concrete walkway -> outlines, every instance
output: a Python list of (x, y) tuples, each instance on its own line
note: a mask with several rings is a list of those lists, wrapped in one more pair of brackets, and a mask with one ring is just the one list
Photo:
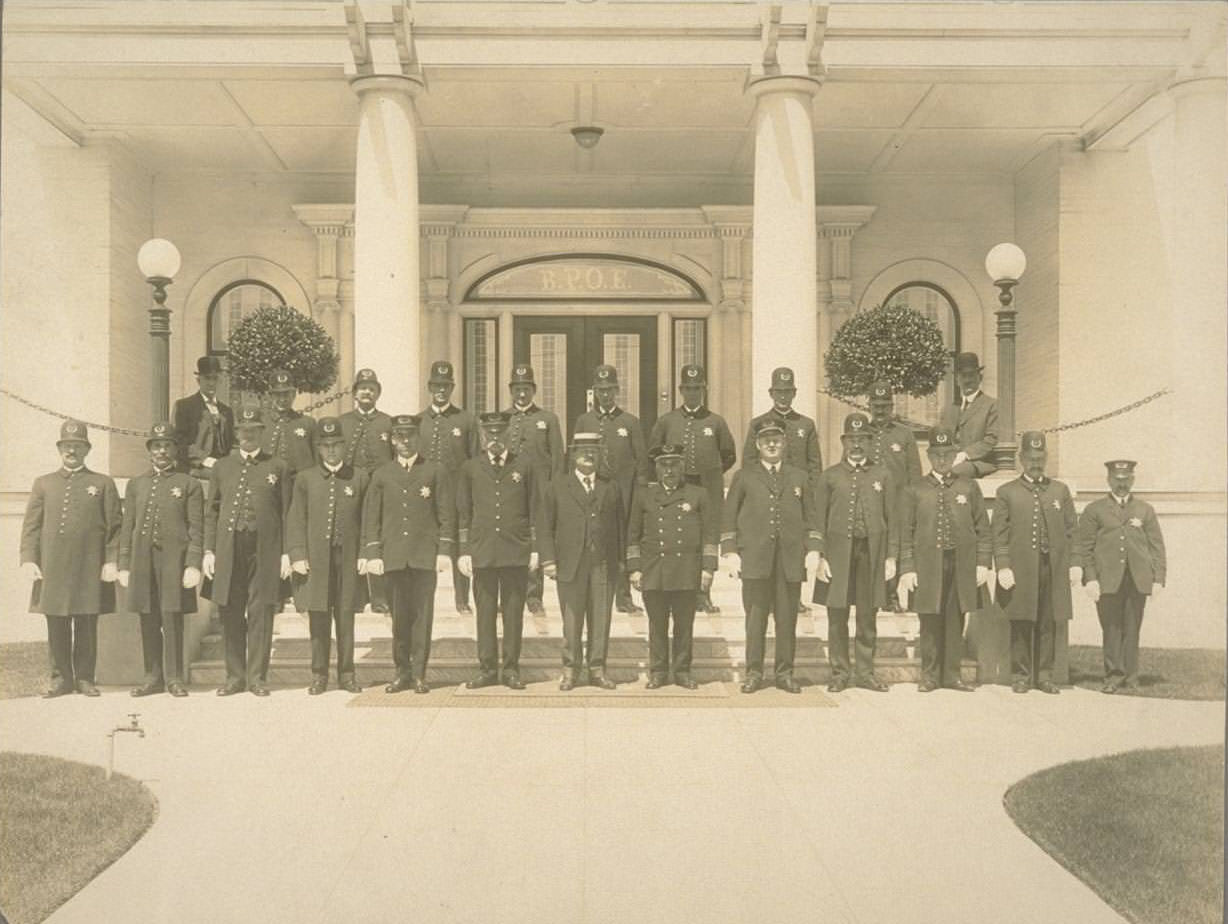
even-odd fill
[(886, 695), (855, 690), (836, 695), (837, 709), (349, 708), (341, 691), (310, 699), (302, 690), (277, 691), (267, 701), (244, 695), (222, 700), (203, 690), (184, 700), (109, 692), (100, 699), (12, 700), (0, 703), (0, 732), (6, 748), (104, 764), (107, 730), (138, 710), (148, 737), (118, 736), (116, 770), (146, 781), (159, 800), (159, 818), (137, 845), (49, 919), (53, 922), (338, 922), (580, 922), (714, 920), (909, 922), (1119, 921), (1119, 917), (1015, 828), (1001, 804), (1010, 783), (1051, 764), (1140, 747), (1223, 742), (1224, 704), (1160, 701), (1067, 690), (1057, 698), (987, 686), (974, 694), (917, 694), (913, 685), (897, 685)]

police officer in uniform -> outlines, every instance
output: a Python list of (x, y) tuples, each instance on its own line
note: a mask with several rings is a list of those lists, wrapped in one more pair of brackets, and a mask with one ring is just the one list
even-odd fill
[[(565, 691), (574, 689), (586, 667), (590, 684), (605, 689), (615, 689), (616, 683), (605, 675), (613, 593), (623, 559), (623, 508), (617, 483), (597, 477), (602, 445), (601, 434), (577, 432), (571, 444), (572, 473), (554, 480), (542, 493), (542, 509), (537, 523), (543, 574), (557, 581), (559, 601), (563, 616), (563, 673), (559, 688)], [(584, 635), (588, 641), (586, 659)]]
[(1074, 558), (1082, 565), (1086, 592), (1096, 604), (1103, 633), (1103, 652), (1105, 667), (1104, 693), (1137, 688), (1139, 635), (1147, 598), (1159, 595), (1166, 581), (1166, 553), (1164, 540), (1153, 506), (1132, 494), (1136, 461), (1118, 459), (1105, 462), (1110, 493), (1088, 504), (1080, 517), (1076, 533)]
[[(868, 401), (871, 415), (870, 428), (871, 439), (867, 455), (870, 464), (885, 466), (891, 471), (896, 492), (893, 502), (897, 515), (904, 488), (921, 480), (921, 471), (919, 451), (911, 428), (897, 421), (893, 413), (893, 388), (887, 381), (872, 383), (868, 393)], [(891, 580), (887, 588), (887, 607), (898, 608), (899, 604), (896, 591), (896, 580)]]
[(210, 471), (211, 483), (206, 510), (203, 574), (212, 584), (201, 592), (219, 606), (223, 630), (227, 679), (217, 695), (228, 696), (247, 690), (258, 696), (269, 696), (267, 680), (275, 608), (283, 598), (282, 583), (291, 573), (289, 555), (284, 553), (284, 527), (291, 499), (291, 477), (286, 462), (261, 450), (264, 422), (261, 409), (250, 407), (241, 409), (237, 422), (238, 451), (217, 462)]
[[(391, 417), (376, 407), (382, 387), (375, 372), (367, 367), (357, 371), (352, 389), (355, 407), (339, 417), (346, 442), (344, 462), (363, 469), (370, 475), (381, 465), (392, 460), (394, 456), (391, 440)], [(364, 602), (369, 598), (372, 610), (381, 613), (389, 612), (383, 577), (370, 573), (366, 576)]]
[[(736, 448), (727, 424), (721, 416), (711, 411), (705, 404), (706, 376), (704, 367), (687, 363), (680, 371), (680, 389), (683, 404), (657, 419), (649, 439), (650, 448), (668, 444), (682, 446), (685, 478), (688, 483), (701, 486), (709, 495), (709, 508), (719, 524), (724, 494), (723, 474), (736, 464)], [(697, 605), (706, 612), (715, 613), (720, 611), (711, 601), (709, 591), (706, 587), (698, 596)]]
[[(698, 592), (707, 592), (716, 569), (720, 519), (713, 507), (710, 494), (699, 486), (684, 482), (684, 446), (666, 443), (648, 450), (658, 479), (636, 494), (628, 534), (627, 563), (631, 585), (642, 594), (649, 621), (650, 673), (647, 689), (656, 689), (667, 683), (672, 665), (675, 683), (690, 690), (698, 687), (691, 675), (693, 624)], [(671, 617), (673, 622), (672, 645), (669, 632)]]
[(960, 674), (965, 614), (979, 608), (978, 588), (990, 580), (992, 555), (992, 536), (985, 501), (975, 480), (954, 475), (951, 470), (957, 450), (952, 432), (936, 428), (931, 434), (927, 452), (932, 472), (918, 481), (907, 485), (901, 493), (900, 516), (899, 594), (902, 604), (909, 593), (915, 592), (913, 603), (920, 619), (921, 680), (917, 689), (925, 694), (941, 687), (967, 692), (974, 688), (964, 683)]
[(1082, 580), (1082, 567), (1071, 566), (1072, 538), (1076, 523), (1076, 513), (1068, 486), (1045, 475), (1047, 456), (1045, 435), (1037, 430), (1023, 433), (1018, 456), (1023, 474), (997, 489), (993, 510), (994, 558), (999, 586), (998, 601), (1010, 621), (1013, 692), (1026, 694), (1033, 685), (1045, 693), (1056, 694), (1061, 690), (1051, 681), (1055, 654), (1056, 621), (1071, 619), (1071, 584)]
[[(624, 536), (635, 493), (639, 486), (648, 482), (652, 476), (642, 425), (637, 417), (617, 405), (618, 385), (617, 369), (611, 365), (600, 365), (595, 369), (593, 379), (594, 409), (580, 415), (576, 420), (573, 432), (596, 433), (600, 435), (603, 450), (599, 458), (597, 473), (599, 478), (613, 480), (617, 485), (625, 513)], [(621, 570), (615, 589), (614, 606), (620, 613), (636, 613), (640, 611), (631, 598), (627, 573)]]
[[(480, 439), (476, 418), (473, 413), (458, 407), (450, 401), (455, 385), (453, 365), (449, 361), (438, 360), (432, 363), (428, 383), (431, 402), (420, 415), (419, 452), (427, 459), (435, 463), (452, 475), (458, 472), (463, 462), (480, 452)], [(469, 579), (458, 571), (454, 560), (452, 566), (454, 598), (457, 613), (471, 616), (472, 611), (469, 605)], [(455, 557), (455, 543), (451, 549)]]
[(22, 574), (33, 582), (31, 610), (45, 614), (53, 672), (52, 685), (43, 695), (51, 698), (76, 692), (89, 696), (99, 696), (95, 681), (98, 613), (113, 610), (121, 518), (120, 500), (112, 478), (85, 468), (84, 460), (91, 447), (85, 423), (69, 419), (62, 424), (57, 445), (62, 468), (34, 480), (23, 520), (20, 554)]
[(759, 420), (755, 442), (756, 458), (736, 473), (724, 504), (721, 543), (722, 558), (731, 578), (741, 578), (746, 621), (746, 653), (747, 677), (740, 690), (750, 694), (762, 687), (765, 640), (769, 612), (774, 612), (776, 621), (774, 674), (776, 686), (790, 693), (800, 693), (801, 687), (793, 677), (796, 637), (797, 603), (806, 572), (816, 574), (819, 561), (819, 532), (814, 528), (813, 487), (807, 471), (784, 462), (786, 431), (780, 422), (769, 417)]
[(197, 393), (177, 400), (174, 406), (172, 419), (179, 451), (179, 468), (202, 480), (207, 480), (209, 470), (218, 460), (227, 456), (234, 446), (235, 426), (233, 410), (216, 396), (222, 370), (220, 360), (214, 356), (202, 356), (197, 359), (196, 376), (199, 388)]
[(996, 400), (982, 391), (983, 368), (976, 353), (962, 352), (957, 355), (954, 366), (956, 379), (961, 393), (960, 404), (946, 406), (941, 414), (940, 428), (954, 432), (955, 441), (959, 446), (952, 471), (958, 476), (980, 478), (992, 473), (998, 469), (992, 457), (998, 441), (998, 409)]
[(197, 478), (175, 470), (177, 448), (171, 423), (155, 423), (146, 442), (151, 462), (151, 470), (127, 482), (119, 547), (119, 583), (127, 589), (127, 608), (139, 613), (145, 678), (143, 684), (130, 692), (136, 697), (168, 691), (174, 697), (187, 697), (183, 667), (184, 614), (196, 612), (196, 588), (200, 581), (204, 531), (204, 492)]
[(774, 422), (782, 428), (784, 436), (783, 463), (805, 471), (813, 484), (823, 469), (821, 451), (815, 421), (792, 408), (797, 391), (793, 370), (785, 366), (772, 370), (769, 392), (773, 405), (768, 411), (752, 419), (748, 427), (743, 453), (743, 467), (759, 458), (757, 441), (760, 425), (766, 421)]
[(268, 389), (273, 404), (269, 424), (265, 429), (262, 448), (267, 454), (285, 459), (293, 477), (299, 472), (313, 467), (316, 463), (316, 425), (314, 419), (293, 408), (297, 392), (290, 373), (285, 370), (275, 370), (268, 376)]
[(429, 658), (438, 572), (450, 567), (455, 539), (455, 510), (452, 477), (443, 467), (420, 454), (420, 417), (403, 413), (392, 419), (392, 434), (396, 459), (379, 467), (371, 479), (364, 510), (363, 525), (366, 571), (384, 576), (389, 593), (393, 621), (393, 650), (397, 676), (384, 690), (394, 694), (411, 688), (418, 694), (430, 692), (425, 677)]
[(536, 519), (540, 501), (537, 468), (528, 457), (512, 454), (507, 443), (511, 414), (505, 411), (484, 413), (478, 418), (485, 449), (462, 465), (456, 488), (460, 552), (457, 566), (473, 580), (478, 642), (479, 673), (465, 685), (472, 690), (498, 683), (498, 638), (496, 628), (497, 611), (501, 608), (503, 617), (502, 684), (517, 691), (526, 688), (518, 673), (528, 573), (538, 567)]

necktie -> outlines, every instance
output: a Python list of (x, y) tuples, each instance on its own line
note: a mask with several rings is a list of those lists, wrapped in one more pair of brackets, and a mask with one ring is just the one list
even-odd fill
[(587, 494), (591, 495), (593, 491), (594, 487), (592, 482), (591, 477), (585, 477), (583, 480), (585, 490)]

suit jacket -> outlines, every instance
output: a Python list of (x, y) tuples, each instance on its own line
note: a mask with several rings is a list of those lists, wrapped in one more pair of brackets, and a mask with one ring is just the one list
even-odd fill
[(205, 550), (215, 552), (215, 574), (208, 586), (202, 588), (202, 595), (221, 606), (228, 604), (231, 578), (235, 568), (235, 532), (240, 523), (245, 497), (249, 494), (255, 522), (257, 538), (255, 586), (248, 602), (250, 607), (278, 605), (283, 599), (280, 562), (284, 549), (285, 526), (291, 499), (291, 473), (285, 461), (260, 451), (250, 464), (245, 461), (238, 450), (218, 461), (210, 470), (209, 500), (206, 506)]
[(563, 474), (566, 460), (559, 420), (554, 413), (532, 404), (523, 412), (513, 407), (509, 409), (511, 419), (506, 434), (506, 445), (510, 453), (526, 460), (534, 470), (539, 488), (543, 488), (547, 483)]
[(1069, 490), (1064, 483), (1046, 477), (1034, 486), (1029, 485), (1022, 476), (998, 487), (993, 508), (994, 560), (997, 571), (1009, 568), (1014, 571), (1015, 585), (1010, 591), (999, 587), (996, 599), (1010, 619), (1035, 621), (1037, 617), (1040, 557), (1039, 522), (1043, 516), (1048, 535), (1052, 608), (1055, 620), (1070, 620), (1072, 607), (1068, 570), (1071, 564), (1072, 536), (1076, 523), (1076, 514)]
[(699, 590), (701, 571), (715, 572), (717, 564), (717, 546), (720, 529), (719, 515), (712, 506), (709, 493), (699, 486), (685, 483), (671, 492), (655, 481), (637, 493), (630, 521), (626, 556), (628, 572), (641, 572), (641, 587), (643, 591)]
[(219, 423), (215, 425), (201, 392), (176, 400), (173, 411), (172, 422), (179, 451), (179, 463), (181, 470), (200, 478), (208, 478), (208, 469), (204, 467), (203, 460), (207, 457), (218, 459), (225, 458), (236, 445), (233, 410), (218, 399)]
[(1153, 583), (1164, 584), (1166, 579), (1166, 551), (1163, 537), (1153, 506), (1131, 495), (1124, 507), (1111, 494), (1088, 503), (1078, 521), (1072, 564), (1082, 564), (1084, 582), (1099, 581), (1102, 593), (1117, 593), (1127, 568), (1139, 593), (1150, 594)]
[(735, 476), (723, 506), (722, 553), (737, 551), (742, 559), (741, 578), (753, 580), (772, 578), (777, 548), (786, 581), (800, 583), (805, 579), (804, 558), (807, 551), (819, 551), (819, 534), (814, 523), (814, 498), (809, 476), (805, 470), (784, 464), (774, 480), (760, 461), (742, 467)]
[(993, 473), (997, 468), (991, 457), (998, 441), (998, 409), (996, 400), (981, 391), (966, 410), (954, 404), (945, 406), (941, 416), (941, 425), (955, 433), (959, 447), (973, 464), (978, 478)]
[[(365, 581), (357, 572), (357, 563), (362, 547), (362, 514), (369, 478), (365, 470), (343, 463), (336, 473), (331, 473), (321, 464), (300, 472), (294, 479), (292, 500), (288, 517), (286, 546), (291, 562), (306, 561), (310, 567), (307, 576), (292, 574), (296, 608), (300, 611), (327, 611), (334, 602), (339, 612), (356, 612), (362, 605), (360, 593)], [(338, 584), (330, 587), (329, 576), (330, 558), (334, 547), (340, 547), (340, 571)]]
[(30, 610), (50, 616), (86, 615), (112, 611), (114, 607), (114, 585), (99, 579), (104, 563), (117, 563), (122, 516), (117, 488), (110, 477), (83, 468), (70, 475), (62, 469), (36, 478), (28, 499), (22, 527), (21, 561), (38, 564), (43, 578), (34, 585)]
[(857, 499), (861, 500), (873, 573), (874, 603), (879, 607), (886, 603), (885, 559), (894, 556), (898, 541), (898, 524), (892, 500), (896, 492), (893, 478), (886, 466), (866, 465), (858, 473), (844, 460), (824, 470), (817, 482), (815, 490), (815, 520), (819, 535), (819, 549), (831, 564), (832, 580), (826, 591), (825, 606), (840, 608), (849, 606), (852, 600), (848, 581), (854, 540), (855, 506)]
[(410, 568), (434, 571), (438, 555), (452, 555), (455, 548), (456, 520), (452, 478), (441, 466), (418, 455), (408, 470), (398, 461), (387, 462), (375, 471), (367, 491), (363, 517), (363, 535), (364, 557), (383, 559), (386, 572)]
[(551, 482), (542, 492), (542, 505), (536, 524), (541, 561), (557, 563), (559, 582), (570, 582), (578, 579), (580, 561), (586, 550), (590, 552), (589, 565), (605, 563), (610, 575), (616, 575), (623, 560), (623, 515), (618, 486), (613, 482), (595, 478), (593, 494), (588, 494), (573, 471)]
[(496, 469), (487, 453), (483, 452), (462, 464), (456, 486), (456, 502), (459, 530), (459, 554), (472, 556), (473, 568), (527, 567), (530, 555), (537, 547), (536, 521), (540, 504), (539, 485), (534, 465), (524, 457), (508, 453), (504, 464)]
[(367, 418), (355, 410), (342, 414), (339, 419), (346, 446), (344, 460), (350, 464), (365, 469), (369, 474), (386, 462), (392, 461), (395, 454), (391, 444), (391, 416), (377, 409)]
[(286, 460), (293, 476), (316, 465), (315, 435), (315, 421), (310, 417), (296, 410), (283, 413), (273, 409), (266, 425), (262, 445), (263, 451)]
[(593, 432), (601, 434), (603, 451), (598, 463), (597, 477), (614, 481), (617, 485), (624, 512), (624, 522), (629, 515), (636, 488), (652, 479), (643, 429), (638, 418), (617, 406), (611, 414), (605, 415), (595, 410), (580, 415), (575, 422), (574, 433)]
[(785, 429), (784, 463), (802, 469), (807, 475), (812, 484), (823, 471), (821, 451), (815, 421), (793, 409), (782, 415), (774, 407), (752, 419), (749, 425), (743, 451), (742, 464), (744, 469), (760, 459), (755, 436), (758, 425), (764, 421), (776, 422)]
[(418, 452), (428, 460), (437, 463), (446, 471), (454, 476), (463, 462), (481, 451), (480, 438), (475, 416), (470, 412), (450, 404), (442, 414), (436, 415), (429, 406), (421, 412)]
[(158, 589), (157, 608), (164, 612), (196, 612), (196, 590), (182, 587), (183, 570), (188, 567), (200, 569), (203, 549), (204, 525), (203, 487), (196, 478), (181, 472), (158, 473), (153, 469), (129, 481), (126, 488), (120, 537), (118, 568), (130, 572), (125, 607), (133, 612), (148, 613), (154, 612), (153, 581), (156, 570)]
[(992, 562), (992, 533), (985, 501), (975, 480), (956, 476), (948, 483), (939, 482), (932, 474), (905, 487), (901, 495), (901, 523), (899, 533), (899, 573), (916, 572), (919, 582), (913, 598), (913, 607), (918, 613), (935, 614), (941, 611), (944, 550), (947, 540), (954, 543), (957, 594), (961, 614), (980, 608), (975, 574), (977, 566), (990, 567)]

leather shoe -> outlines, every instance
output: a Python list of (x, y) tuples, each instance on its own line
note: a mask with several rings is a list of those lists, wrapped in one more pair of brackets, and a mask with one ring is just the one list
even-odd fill
[(223, 687), (218, 688), (216, 692), (218, 696), (231, 696), (243, 692), (245, 689), (244, 683), (237, 681), (233, 681), (226, 683)]
[(130, 695), (134, 697), (141, 697), (158, 694), (165, 692), (165, 686), (161, 684), (149, 683), (131, 690)]
[[(397, 677), (393, 682), (389, 683), (385, 686), (385, 692), (392, 694), (403, 692), (412, 688), (413, 682), (411, 678), (407, 677)], [(466, 686), (473, 686), (471, 682)]]
[(917, 689), (919, 693), (929, 693), (935, 691), (938, 687), (937, 683), (931, 680), (922, 680), (918, 685)]
[(664, 677), (652, 676), (645, 685), (645, 688), (651, 690), (660, 688), (664, 686), (666, 681)]
[(473, 611), (468, 603), (456, 603), (456, 610), (458, 615), (467, 616), (473, 616)]
[(498, 683), (497, 675), (491, 673), (482, 673), (467, 681), (465, 685), (467, 689), (479, 689), (495, 685)]
[(590, 674), (590, 685), (605, 690), (613, 690), (617, 688), (617, 683), (611, 680), (603, 674), (597, 673), (595, 674)]
[(338, 684), (338, 689), (354, 694), (362, 693), (363, 686), (354, 679), (349, 679)]
[(827, 687), (828, 692), (836, 693), (844, 691), (848, 686), (848, 681), (843, 678), (835, 678), (830, 680)]
[(889, 688), (885, 682), (874, 676), (868, 676), (857, 681), (858, 688), (866, 689), (877, 692), (887, 692)]
[(260, 697), (266, 697), (270, 696), (270, 692), (269, 688), (263, 685), (254, 685), (250, 687), (250, 692), (254, 695)]
[(1059, 687), (1050, 681), (1042, 681), (1038, 686), (1041, 692), (1052, 695), (1058, 694), (1061, 692)]
[(546, 614), (542, 601), (539, 599), (534, 598), (526, 600), (526, 607), (532, 616), (545, 616)]
[(307, 692), (311, 695), (321, 695), (326, 691), (327, 687), (326, 681), (318, 679), (312, 682), (308, 688)]
[(517, 690), (523, 690), (527, 687), (517, 674), (509, 674), (504, 677), (503, 683), (508, 689)]
[(1112, 682), (1106, 682), (1102, 688), (1101, 692), (1112, 695), (1117, 693), (1119, 688), (1117, 684)]
[(93, 682), (81, 680), (77, 682), (77, 690), (83, 695), (90, 697), (96, 697), (100, 696), (100, 692)]
[(559, 690), (565, 692), (570, 691), (574, 689), (575, 683), (574, 679), (569, 676), (563, 676), (559, 683)]
[(55, 698), (74, 693), (75, 689), (72, 685), (64, 684), (59, 684), (49, 688), (42, 694), (42, 698)]
[(677, 677), (675, 679), (675, 683), (680, 687), (690, 690), (694, 690), (698, 688), (698, 683), (689, 676)]
[(777, 688), (791, 694), (799, 694), (803, 691), (801, 685), (792, 677), (777, 678), (776, 685)]
[(947, 688), (953, 690), (961, 692), (974, 692), (976, 687), (961, 680), (957, 680), (947, 685)]
[(748, 676), (746, 680), (741, 684), (740, 689), (743, 694), (750, 694), (756, 692), (762, 687), (762, 678), (753, 674)]
[(414, 690), (415, 694), (429, 694), (431, 690), (430, 686), (425, 680), (420, 678), (414, 681)]
[(168, 691), (172, 697), (184, 697), (188, 696), (188, 691), (184, 685), (180, 683), (172, 682), (168, 687)]
[(1029, 692), (1030, 686), (1027, 681), (1015, 681), (1012, 685), (1012, 692), (1019, 694), (1025, 694)]

